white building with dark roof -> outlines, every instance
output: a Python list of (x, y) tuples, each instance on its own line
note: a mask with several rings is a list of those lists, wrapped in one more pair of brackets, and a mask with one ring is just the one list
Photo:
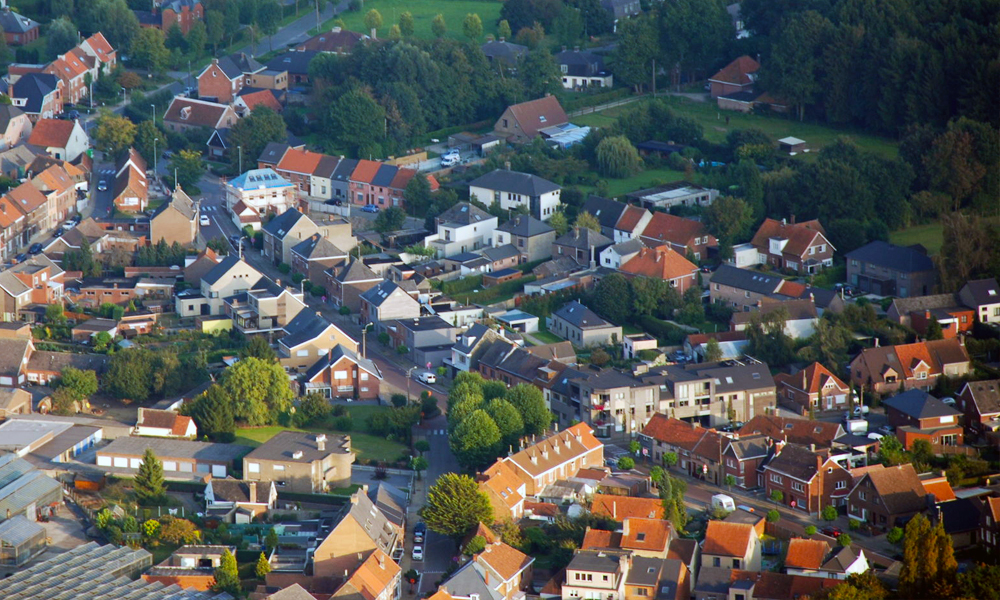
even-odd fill
[(561, 187), (539, 176), (502, 169), (497, 169), (469, 182), (469, 197), (477, 199), (488, 206), (498, 203), (503, 210), (514, 210), (524, 206), (534, 218), (546, 221), (556, 213), (560, 203)]

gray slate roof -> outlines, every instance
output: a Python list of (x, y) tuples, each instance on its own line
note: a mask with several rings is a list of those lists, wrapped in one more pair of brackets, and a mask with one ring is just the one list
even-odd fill
[(594, 195), (590, 195), (581, 210), (586, 211), (595, 217), (603, 228), (613, 229), (628, 205), (613, 200)]
[(502, 246), (486, 248), (481, 251), (482, 255), (488, 259), (494, 262), (515, 257), (520, 255), (520, 251), (516, 247), (511, 244), (506, 244)]
[(977, 307), (980, 306), (1000, 303), (1000, 285), (996, 279), (985, 279), (968, 281), (962, 290), (968, 290)]
[(520, 45), (505, 41), (489, 41), (481, 45), (484, 54), (487, 58), (493, 61), (504, 61), (515, 66), (519, 59), (526, 55), (528, 51), (527, 46)]
[(165, 457), (174, 458), (184, 458), (211, 461), (223, 461), (232, 462), (244, 456), (251, 448), (247, 446), (235, 444), (213, 443), (149, 437), (119, 437), (114, 440), (106, 447), (99, 449), (100, 453), (125, 455), (130, 456), (142, 456), (147, 448), (151, 448), (161, 460)]
[(498, 230), (522, 237), (531, 237), (548, 233), (555, 230), (545, 222), (528, 215), (518, 215), (497, 228)]
[(214, 285), (233, 268), (239, 263), (244, 261), (236, 255), (228, 255), (212, 268), (202, 279), (210, 285)]
[[(318, 450), (317, 434), (312, 433), (289, 431), (282, 431), (260, 446), (245, 456), (246, 460), (264, 460), (303, 463), (309, 463), (320, 460), (331, 454), (343, 454), (350, 453), (350, 445), (349, 436), (330, 434), (321, 434), (327, 437), (324, 450)], [(302, 452), (302, 456), (298, 458), (292, 458), (296, 452)]]
[(282, 214), (274, 218), (263, 226), (263, 230), (279, 239), (283, 239), (288, 233), (301, 219), (306, 218), (304, 214), (294, 208), (289, 208)]
[(218, 65), (223, 72), (231, 79), (235, 79), (245, 73), (255, 73), (265, 68), (251, 56), (244, 53), (237, 53), (219, 59)]
[(338, 248), (326, 238), (318, 234), (314, 234), (292, 247), (292, 252), (297, 254), (308, 260), (315, 259), (337, 257), (345, 257), (349, 255), (346, 252)]
[(353, 260), (348, 264), (337, 268), (334, 278), (342, 283), (347, 283), (355, 281), (363, 281), (376, 279), (380, 279), (377, 274), (360, 260)]
[(0, 10), (0, 27), (5, 33), (16, 34), (23, 34), (38, 27), (39, 23), (31, 19), (10, 10)]
[(722, 264), (712, 275), (711, 283), (731, 286), (735, 288), (765, 295), (775, 294), (783, 280), (779, 277), (760, 273), (752, 270), (742, 269), (729, 265)]
[(12, 86), (12, 97), (26, 100), (23, 110), (28, 113), (41, 113), (42, 105), (45, 96), (57, 88), (57, 80), (54, 75), (43, 73), (29, 73), (20, 77)]
[(846, 254), (846, 258), (876, 265), (899, 272), (912, 273), (933, 270), (934, 266), (932, 260), (925, 254), (914, 248), (898, 246), (884, 241), (874, 241)]
[(372, 360), (358, 356), (356, 353), (341, 345), (338, 345), (329, 352), (312, 366), (306, 374), (305, 378), (308, 382), (324, 369), (335, 363), (344, 357), (346, 357), (368, 372), (374, 374), (377, 378), (381, 379), (381, 372)]
[(538, 196), (561, 189), (559, 185), (534, 175), (501, 169), (497, 169), (470, 182), (470, 186), (530, 196)]
[(553, 316), (557, 316), (571, 324), (582, 329), (606, 327), (612, 326), (612, 324), (605, 320), (577, 300), (568, 303), (553, 313)]
[(487, 212), (468, 202), (460, 202), (439, 215), (436, 220), (438, 224), (442, 225), (459, 226), (467, 225), (484, 221), (496, 218)]
[(284, 328), (285, 336), (280, 339), (281, 343), (290, 348), (294, 347), (309, 341), (323, 334), (332, 324), (326, 319), (320, 315), (308, 310), (301, 310)]
[(555, 240), (554, 244), (575, 248), (584, 249), (594, 248), (601, 249), (611, 245), (613, 241), (600, 233), (587, 228), (575, 227), (574, 228)]
[(961, 415), (959, 411), (945, 404), (941, 401), (922, 390), (912, 389), (883, 401), (884, 405), (916, 419), (921, 419)]

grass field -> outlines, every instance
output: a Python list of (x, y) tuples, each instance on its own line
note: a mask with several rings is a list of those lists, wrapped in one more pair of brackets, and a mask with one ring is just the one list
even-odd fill
[(550, 332), (540, 329), (539, 331), (529, 334), (532, 337), (546, 344), (552, 344), (559, 343), (565, 340)]
[(928, 251), (929, 255), (935, 255), (940, 252), (943, 242), (943, 225), (939, 222), (929, 224), (913, 226), (909, 228), (890, 233), (890, 241), (895, 244), (905, 246), (916, 244), (922, 244)]
[[(398, 23), (399, 13), (410, 11), (414, 18), (414, 36), (423, 39), (433, 39), (431, 28), (432, 21), (437, 14), (442, 14), (447, 26), (446, 37), (465, 40), (461, 25), (467, 14), (478, 14), (483, 24), (483, 41), (488, 34), (497, 35), (497, 24), (502, 3), (473, 0), (459, 0), (431, 1), (415, 3), (402, 0), (369, 0), (364, 3), (364, 10), (356, 12), (346, 12), (341, 15), (348, 30), (370, 34), (364, 24), (364, 16), (369, 10), (376, 9), (383, 17), (383, 26), (377, 30), (378, 37), (387, 37), (391, 26)], [(332, 27), (333, 20), (323, 24), (323, 29), (327, 30)]]
[[(796, 121), (786, 117), (745, 114), (733, 111), (720, 111), (714, 103), (694, 101), (683, 97), (668, 96), (663, 98), (675, 113), (693, 119), (703, 126), (705, 139), (717, 143), (723, 142), (731, 129), (759, 128), (775, 139), (792, 136), (805, 140), (812, 153), (799, 155), (808, 160), (813, 153), (843, 137), (851, 138), (860, 148), (894, 159), (898, 153), (898, 144), (891, 139), (827, 126), (817, 123)], [(573, 118), (575, 124), (601, 127), (612, 124), (621, 112), (628, 109), (627, 105), (600, 112)]]
[[(606, 179), (608, 186), (608, 196), (613, 198), (622, 196), (627, 193), (651, 187), (684, 179), (684, 172), (665, 168), (645, 170), (634, 176), (623, 179)], [(589, 186), (581, 186), (581, 189), (587, 192), (595, 192), (596, 188)]]

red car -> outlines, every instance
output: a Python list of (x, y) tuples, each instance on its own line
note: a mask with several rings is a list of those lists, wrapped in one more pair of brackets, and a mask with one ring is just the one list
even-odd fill
[(823, 527), (820, 531), (822, 534), (833, 538), (839, 538), (843, 533), (843, 531), (837, 527), (833, 526), (826, 526), (828, 527)]

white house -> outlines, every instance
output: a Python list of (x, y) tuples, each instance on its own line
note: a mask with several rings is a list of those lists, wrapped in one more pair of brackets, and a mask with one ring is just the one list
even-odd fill
[(724, 261), (738, 268), (752, 268), (761, 263), (759, 255), (756, 248), (751, 243), (746, 243), (733, 246), (733, 257)]
[(632, 258), (639, 254), (640, 250), (646, 246), (639, 239), (635, 238), (612, 245), (602, 250), (599, 256), (601, 266), (615, 269), (619, 269), (621, 265), (626, 263)]
[(276, 506), (277, 498), (277, 491), (274, 482), (254, 481), (244, 481), (226, 478), (227, 479), (210, 479), (205, 488), (205, 499), (207, 512), (211, 515), (221, 517), (227, 522), (244, 523), (251, 523), (256, 516), (266, 512)]
[(227, 208), (232, 212), (238, 203), (242, 201), (243, 205), (255, 211), (261, 218), (270, 213), (279, 215), (295, 206), (294, 200), (295, 186), (269, 168), (249, 170), (226, 183), (226, 190)]
[(490, 246), (493, 234), (498, 224), (498, 218), (469, 203), (463, 202), (455, 205), (440, 215), (435, 219), (436, 233), (427, 236), (424, 241), (425, 247), (435, 249), (437, 258), (473, 251)]
[(528, 209), (530, 215), (543, 221), (550, 219), (556, 212), (560, 203), (561, 188), (556, 184), (537, 176), (503, 169), (497, 169), (470, 182), (469, 189), (470, 198), (475, 198), (489, 206), (497, 204), (504, 210), (513, 210), (523, 207)]
[(145, 408), (139, 407), (138, 412), (138, 419), (135, 430), (135, 435), (146, 436), (180, 438), (193, 438), (197, 436), (197, 427), (191, 417), (181, 415), (173, 411)]
[(960, 290), (959, 296), (964, 305), (975, 310), (980, 321), (984, 323), (1000, 323), (1000, 286), (996, 279), (969, 280)]
[(829, 579), (845, 580), (849, 575), (865, 573), (869, 568), (869, 564), (862, 549), (856, 552), (849, 546), (840, 546), (832, 548), (825, 541), (802, 538), (793, 538), (788, 545), (785, 564), (786, 574)]
[(43, 148), (45, 152), (54, 158), (70, 162), (74, 161), (90, 147), (90, 139), (78, 120), (39, 119), (35, 124), (28, 139), (29, 144)]

